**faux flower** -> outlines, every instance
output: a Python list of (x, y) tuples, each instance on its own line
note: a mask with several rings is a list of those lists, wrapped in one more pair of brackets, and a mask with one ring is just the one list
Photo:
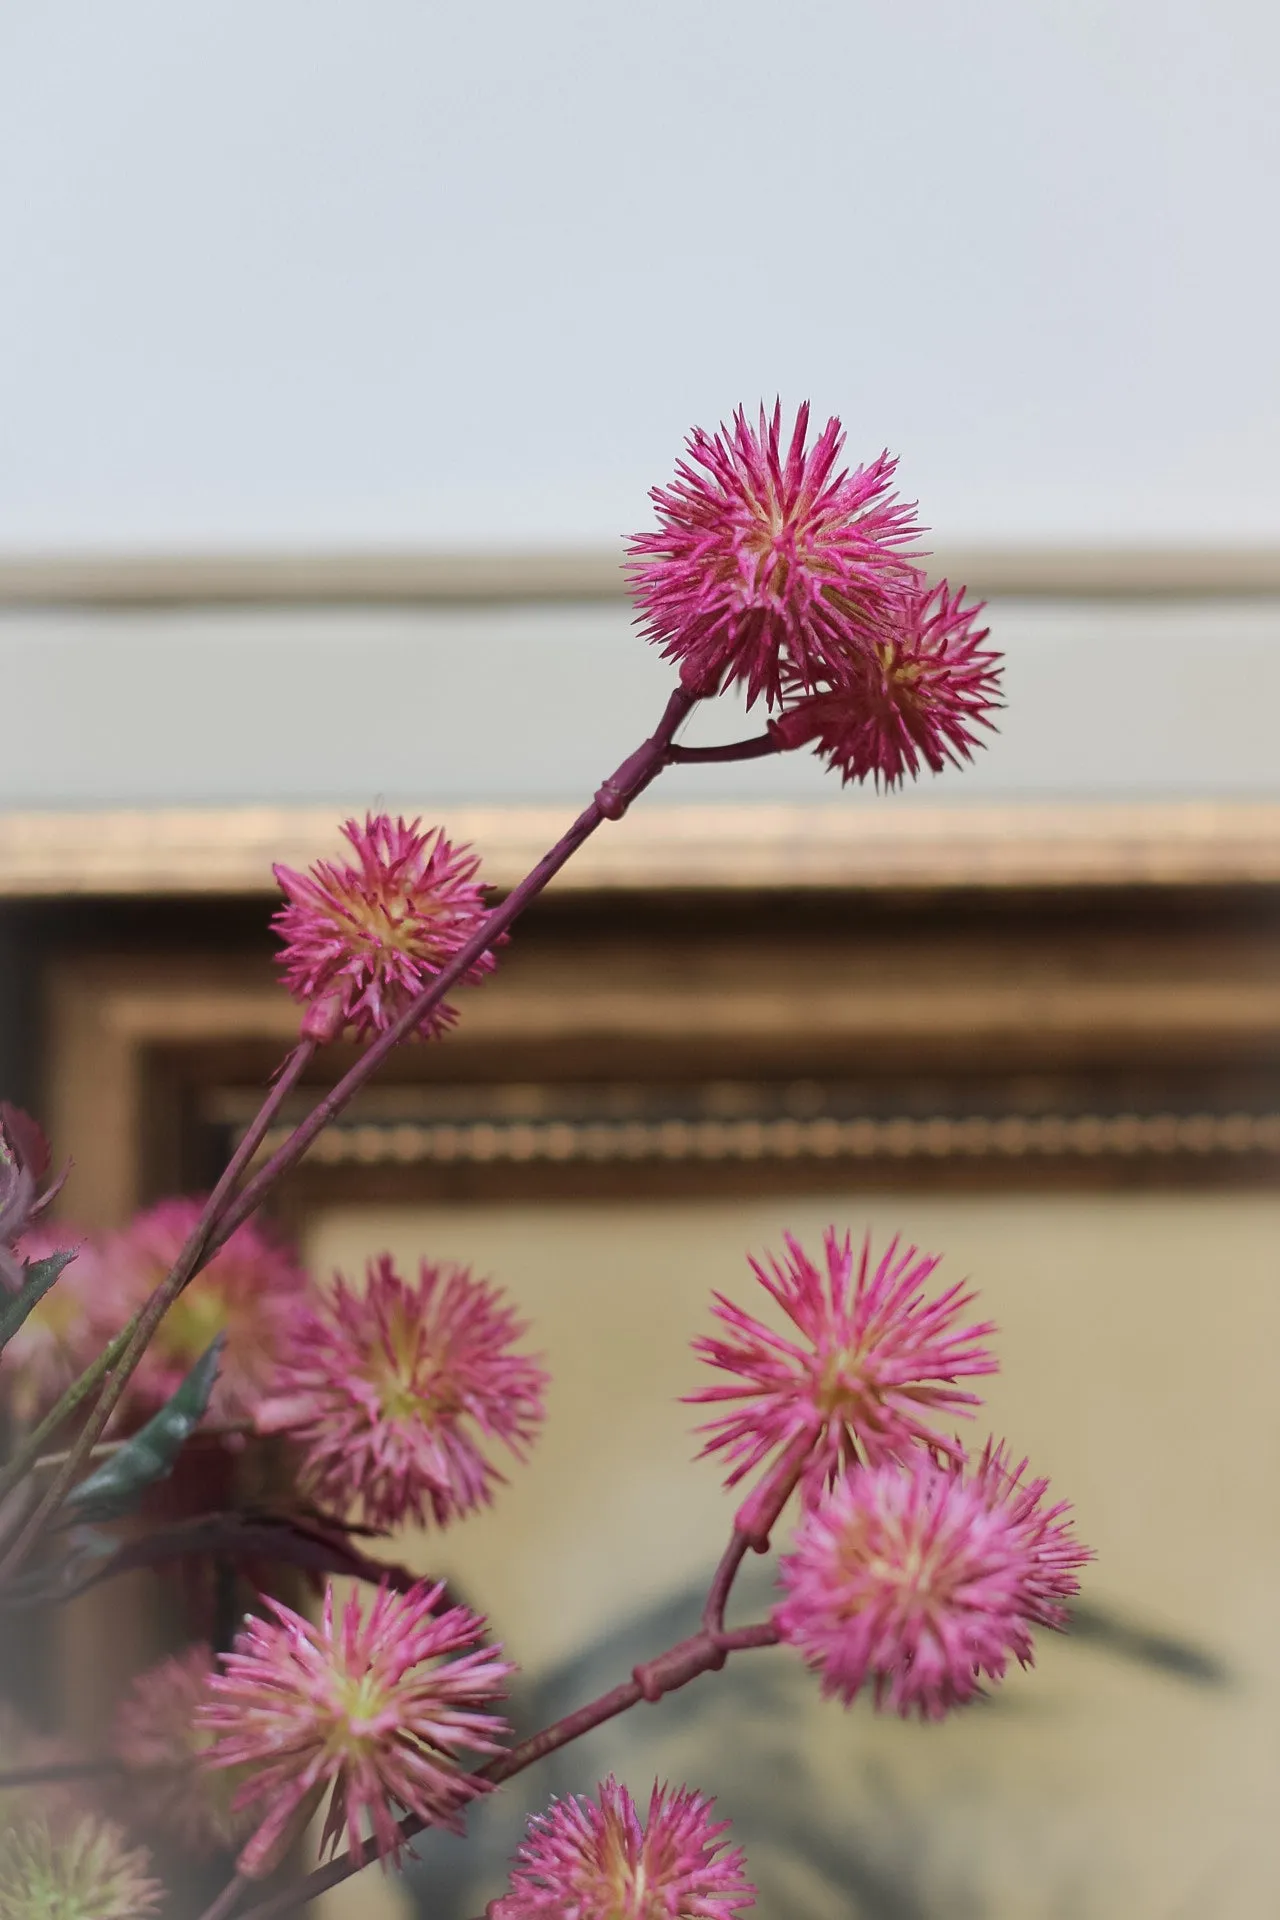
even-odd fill
[(759, 696), (776, 703), (787, 675), (810, 687), (825, 675), (837, 675), (868, 646), (886, 597), (909, 582), (913, 571), (904, 548), (919, 535), (912, 507), (895, 499), (890, 487), (897, 463), (886, 454), (851, 473), (836, 466), (845, 440), (840, 421), (834, 417), (808, 448), (809, 406), (799, 411), (788, 444), (783, 437), (780, 405), (753, 430), (742, 409), (714, 434), (694, 429), (672, 486), (650, 490), (660, 527), (630, 539), (628, 569), (644, 632), (679, 664), (684, 685), (701, 695), (740, 682), (751, 705)]
[(382, 1529), (432, 1517), (439, 1527), (490, 1502), (502, 1475), (481, 1448), (484, 1440), (498, 1440), (519, 1460), (542, 1423), (547, 1374), (515, 1346), (527, 1329), (497, 1289), (460, 1267), (421, 1262), (416, 1280), (404, 1279), (386, 1253), (368, 1264), (364, 1289), (352, 1289), (339, 1275), (328, 1298), (305, 1316), (276, 1372), (273, 1393), (257, 1414), (260, 1431), (287, 1431), (304, 1451), (303, 1478), (316, 1499)]
[(0, 1392), (17, 1425), (27, 1427), (47, 1411), (76, 1376), (95, 1359), (105, 1341), (100, 1329), (102, 1274), (96, 1250), (82, 1231), (61, 1223), (53, 1226), (42, 1223), (31, 1226), (16, 1246), (19, 1262), (38, 1262), (57, 1252), (74, 1250), (74, 1256), (7, 1344), (0, 1362)]
[(868, 1238), (855, 1259), (850, 1234), (840, 1238), (833, 1226), (824, 1235), (822, 1269), (792, 1235), (785, 1235), (786, 1258), (749, 1262), (758, 1280), (798, 1331), (798, 1341), (778, 1333), (719, 1293), (713, 1308), (730, 1337), (699, 1337), (693, 1349), (713, 1367), (737, 1376), (737, 1384), (705, 1388), (687, 1397), (694, 1404), (742, 1403), (700, 1429), (710, 1435), (702, 1455), (721, 1451), (732, 1464), (729, 1487), (808, 1432), (813, 1442), (801, 1485), (810, 1503), (851, 1463), (901, 1459), (919, 1446), (953, 1454), (960, 1449), (922, 1415), (968, 1415), (981, 1398), (953, 1384), (960, 1379), (996, 1372), (998, 1363), (982, 1341), (996, 1330), (989, 1320), (959, 1329), (956, 1323), (975, 1298), (958, 1284), (931, 1298), (925, 1289), (940, 1260), (893, 1240), (873, 1268)]
[(886, 602), (883, 624), (864, 648), (849, 653), (840, 673), (797, 698), (771, 725), (771, 734), (787, 749), (811, 743), (846, 783), (870, 778), (888, 788), (927, 765), (934, 773), (963, 762), (980, 742), (977, 729), (993, 727), (992, 715), (999, 705), (1000, 654), (983, 646), (990, 630), (978, 625), (984, 607), (964, 604), (963, 589), (953, 592), (944, 581), (932, 589), (920, 574), (910, 590)]
[(63, 1820), (33, 1816), (7, 1828), (0, 1837), (0, 1913), (4, 1920), (146, 1920), (158, 1910), (163, 1890), (149, 1872), (150, 1860), (145, 1850), (129, 1846), (120, 1828), (90, 1813)]
[(116, 1712), (111, 1746), (129, 1774), (125, 1789), (134, 1817), (149, 1826), (171, 1833), (188, 1853), (202, 1854), (235, 1846), (247, 1836), (253, 1825), (252, 1817), (231, 1804), (244, 1770), (214, 1770), (202, 1764), (214, 1737), (197, 1717), (197, 1709), (210, 1698), (209, 1683), (216, 1666), (208, 1643), (199, 1643), (165, 1660), (135, 1679)]
[(459, 1750), (493, 1755), (508, 1727), (489, 1707), (505, 1696), (513, 1669), (495, 1645), (483, 1645), (484, 1620), (461, 1605), (435, 1613), (444, 1586), (421, 1582), (401, 1595), (381, 1586), (369, 1602), (354, 1590), (336, 1619), (332, 1584), (328, 1585), (318, 1626), (277, 1601), (265, 1599), (271, 1618), (249, 1618), (208, 1686), (210, 1697), (196, 1717), (215, 1737), (206, 1764), (252, 1769), (234, 1802), (262, 1819), (239, 1859), (240, 1871), (252, 1878), (268, 1872), (299, 1829), (328, 1794), (321, 1846), (334, 1849), (343, 1835), (356, 1857), (364, 1860), (366, 1820), (377, 1856), (398, 1859), (403, 1847), (395, 1821), (404, 1810), (431, 1824), (462, 1831), (461, 1808), (487, 1784), (455, 1762)]
[(803, 1518), (791, 1552), (780, 1563), (785, 1598), (772, 1617), (783, 1639), (796, 1646), (821, 1677), (823, 1693), (850, 1703), (865, 1685), (879, 1708), (934, 1721), (981, 1692), (981, 1679), (1002, 1679), (1011, 1656), (1025, 1667), (1033, 1662), (1032, 1628), (1065, 1626), (1065, 1601), (1078, 1591), (1077, 1571), (1092, 1555), (1072, 1535), (1066, 1503), (1044, 1507), (1047, 1480), (1025, 1480), (1026, 1462), (1010, 1470), (1004, 1449), (989, 1445), (972, 1471), (916, 1453), (905, 1463), (852, 1470)]
[[(229, 1421), (251, 1417), (281, 1359), (291, 1351), (311, 1283), (291, 1253), (262, 1226), (252, 1220), (239, 1227), (183, 1292), (161, 1321), (130, 1384), (127, 1405), (129, 1418), (146, 1417), (171, 1396), (202, 1352), (221, 1331), (227, 1336), (219, 1377), (212, 1397), (212, 1419)], [(166, 1275), (202, 1212), (198, 1198), (174, 1198), (139, 1213), (127, 1228), (107, 1239), (102, 1248), (102, 1281), (98, 1292), (105, 1335), (115, 1334)]]
[(611, 1777), (598, 1788), (598, 1800), (577, 1796), (553, 1802), (548, 1812), (531, 1820), (511, 1876), (511, 1890), (490, 1907), (491, 1920), (724, 1920), (754, 1904), (754, 1889), (744, 1878), (744, 1853), (723, 1839), (730, 1823), (712, 1819), (713, 1802), (691, 1790), (654, 1785), (644, 1822), (628, 1792)]
[[(478, 858), (465, 847), (454, 847), (439, 828), (422, 832), (420, 823), (382, 814), (345, 822), (342, 831), (355, 853), (354, 865), (320, 859), (305, 875), (279, 864), (273, 870), (287, 900), (271, 922), (285, 944), (279, 960), (288, 992), (307, 1008), (301, 1031), (313, 1039), (331, 1040), (346, 1032), (366, 1039), (388, 1028), (456, 955), (482, 924), (486, 911)], [(454, 1022), (456, 1011), (441, 1001), (422, 1017), (416, 1031), (422, 1039), (438, 1035)], [(478, 983), (496, 965), (492, 952), (484, 952), (469, 966), (460, 984)]]

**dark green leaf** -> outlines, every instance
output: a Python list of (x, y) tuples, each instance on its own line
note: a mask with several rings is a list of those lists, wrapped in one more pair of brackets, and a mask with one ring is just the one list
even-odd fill
[(54, 1253), (45, 1258), (27, 1263), (23, 1283), (18, 1293), (11, 1298), (0, 1315), (0, 1350), (18, 1332), (33, 1309), (54, 1284), (63, 1270), (75, 1257), (75, 1248)]
[(219, 1333), (165, 1406), (66, 1498), (67, 1517), (78, 1522), (87, 1519), (100, 1520), (118, 1517), (133, 1507), (147, 1486), (169, 1475), (183, 1445), (203, 1418), (215, 1383), (226, 1336)]

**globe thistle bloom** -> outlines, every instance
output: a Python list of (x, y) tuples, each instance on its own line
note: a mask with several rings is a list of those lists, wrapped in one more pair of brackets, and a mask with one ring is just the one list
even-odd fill
[(301, 1826), (329, 1794), (321, 1845), (332, 1850), (343, 1835), (356, 1858), (364, 1860), (366, 1820), (377, 1856), (397, 1859), (404, 1848), (396, 1827), (396, 1808), (427, 1822), (462, 1831), (461, 1808), (488, 1784), (455, 1764), (458, 1750), (495, 1754), (508, 1725), (487, 1708), (505, 1696), (514, 1667), (500, 1657), (500, 1647), (481, 1644), (486, 1621), (463, 1606), (434, 1611), (445, 1589), (423, 1581), (401, 1595), (381, 1586), (370, 1602), (353, 1590), (336, 1620), (332, 1583), (326, 1588), (321, 1621), (316, 1626), (276, 1600), (264, 1600), (272, 1618), (249, 1618), (208, 1686), (209, 1698), (196, 1712), (201, 1725), (215, 1736), (205, 1764), (250, 1768), (251, 1774), (234, 1798), (236, 1806), (263, 1815), (256, 1832), (240, 1854), (239, 1871), (254, 1878), (269, 1871)]
[(547, 1375), (535, 1361), (514, 1348), (527, 1329), (497, 1289), (464, 1268), (421, 1261), (416, 1281), (403, 1279), (386, 1253), (369, 1263), (362, 1292), (338, 1277), (330, 1294), (298, 1327), (292, 1349), (277, 1368), (272, 1396), (257, 1412), (259, 1431), (287, 1431), (304, 1451), (303, 1477), (314, 1497), (347, 1513), (358, 1509), (366, 1523), (383, 1528), (431, 1517), (439, 1527), (490, 1502), (502, 1475), (481, 1449), (481, 1439), (498, 1440), (519, 1460), (541, 1426)]
[(800, 1485), (810, 1504), (849, 1464), (901, 1459), (918, 1446), (956, 1454), (957, 1446), (921, 1417), (927, 1411), (966, 1416), (981, 1399), (953, 1383), (998, 1370), (994, 1356), (980, 1343), (995, 1330), (989, 1320), (959, 1329), (955, 1323), (976, 1297), (956, 1285), (932, 1299), (923, 1291), (940, 1259), (892, 1241), (873, 1269), (869, 1237), (855, 1260), (850, 1234), (840, 1238), (833, 1226), (823, 1236), (825, 1275), (792, 1235), (785, 1235), (786, 1258), (750, 1263), (755, 1275), (802, 1336), (796, 1341), (773, 1331), (747, 1311), (717, 1292), (713, 1309), (731, 1337), (699, 1337), (693, 1349), (712, 1366), (737, 1376), (738, 1384), (704, 1388), (686, 1399), (693, 1404), (743, 1403), (699, 1429), (709, 1435), (702, 1456), (721, 1450), (732, 1465), (726, 1484), (733, 1487), (760, 1464), (809, 1434), (813, 1442)]
[(65, 1224), (52, 1226), (42, 1223), (28, 1228), (15, 1248), (19, 1261), (31, 1263), (73, 1248), (75, 1255), (6, 1345), (0, 1367), (0, 1386), (5, 1404), (18, 1426), (30, 1426), (49, 1409), (74, 1378), (95, 1359), (104, 1342), (100, 1327), (101, 1268), (96, 1249), (82, 1231)]
[(111, 1747), (128, 1773), (127, 1790), (131, 1814), (142, 1824), (170, 1833), (189, 1854), (204, 1854), (233, 1847), (246, 1838), (253, 1825), (252, 1815), (233, 1806), (234, 1795), (244, 1780), (244, 1769), (212, 1769), (202, 1764), (214, 1738), (197, 1717), (197, 1709), (211, 1697), (209, 1683), (216, 1666), (210, 1645), (199, 1642), (138, 1676), (116, 1710)]
[(944, 581), (932, 589), (920, 574), (911, 589), (886, 602), (883, 624), (863, 649), (849, 654), (840, 672), (809, 692), (798, 679), (791, 684), (800, 694), (771, 724), (770, 733), (784, 749), (812, 743), (845, 784), (870, 778), (887, 788), (918, 774), (922, 761), (935, 773), (966, 760), (980, 742), (976, 728), (994, 726), (992, 715), (999, 705), (1000, 654), (983, 646), (990, 629), (977, 626), (984, 606), (963, 604), (964, 588), (953, 592)]
[[(329, 1041), (344, 1033), (367, 1039), (388, 1028), (481, 926), (486, 910), (477, 857), (466, 847), (453, 847), (441, 829), (422, 831), (420, 822), (369, 814), (363, 825), (349, 819), (341, 829), (356, 855), (354, 865), (319, 859), (305, 875), (279, 864), (273, 870), (288, 902), (273, 917), (272, 925), (285, 943), (279, 961), (288, 991), (307, 1008), (301, 1031), (310, 1038)], [(424, 1015), (416, 1030), (422, 1039), (437, 1036), (455, 1021), (456, 1011), (442, 1001)], [(462, 984), (478, 983), (496, 965), (492, 952), (485, 952), (465, 971)]]
[(1024, 1480), (1026, 1461), (1010, 1470), (1004, 1450), (989, 1444), (973, 1470), (917, 1452), (904, 1466), (892, 1463), (850, 1472), (803, 1518), (791, 1552), (780, 1563), (785, 1598), (772, 1615), (782, 1638), (796, 1646), (821, 1677), (823, 1693), (848, 1703), (867, 1685), (877, 1708), (934, 1721), (981, 1692), (981, 1678), (1002, 1679), (1011, 1655), (1025, 1667), (1033, 1663), (1032, 1627), (1064, 1627), (1065, 1601), (1078, 1591), (1077, 1570), (1092, 1556), (1071, 1533), (1067, 1504), (1044, 1507), (1047, 1480)]
[(491, 1920), (724, 1920), (754, 1904), (754, 1888), (744, 1879), (744, 1853), (723, 1839), (730, 1823), (711, 1819), (713, 1802), (691, 1790), (654, 1786), (643, 1823), (628, 1791), (611, 1777), (598, 1788), (598, 1801), (578, 1796), (554, 1802), (548, 1812), (531, 1820), (511, 1877), (511, 1890), (490, 1907)]
[(163, 1890), (149, 1872), (150, 1860), (145, 1850), (129, 1846), (120, 1827), (87, 1813), (62, 1819), (33, 1816), (8, 1827), (0, 1838), (0, 1912), (6, 1920), (145, 1920), (159, 1908)]
[(753, 430), (742, 409), (714, 435), (695, 429), (671, 487), (650, 490), (660, 528), (632, 537), (627, 569), (645, 633), (679, 664), (684, 685), (701, 696), (734, 682), (744, 685), (749, 705), (762, 695), (772, 704), (789, 674), (807, 688), (862, 654), (877, 624), (885, 597), (909, 581), (913, 570), (903, 548), (919, 534), (912, 507), (895, 499), (890, 488), (897, 463), (886, 454), (851, 473), (836, 466), (845, 440), (840, 421), (833, 418), (808, 448), (809, 406), (798, 410), (789, 445), (783, 438), (780, 405)]
[[(215, 1420), (250, 1418), (282, 1358), (291, 1351), (311, 1282), (290, 1252), (254, 1220), (239, 1227), (184, 1290), (161, 1321), (128, 1387), (126, 1418), (147, 1417), (169, 1398), (218, 1332), (226, 1333), (226, 1345), (210, 1408)], [(168, 1272), (200, 1216), (203, 1203), (197, 1198), (174, 1198), (139, 1213), (128, 1227), (107, 1239), (101, 1248), (102, 1279), (97, 1294), (103, 1335), (112, 1336), (145, 1301)]]

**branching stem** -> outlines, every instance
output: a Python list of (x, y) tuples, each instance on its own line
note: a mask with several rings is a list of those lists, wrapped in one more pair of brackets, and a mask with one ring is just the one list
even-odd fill
[(98, 1442), (156, 1328), (183, 1289), (241, 1222), (255, 1211), (272, 1185), (291, 1168), (400, 1042), (413, 1033), (430, 1010), (511, 925), (604, 820), (619, 820), (668, 762), (676, 732), (696, 703), (696, 696), (679, 686), (670, 696), (656, 731), (601, 785), (588, 807), (507, 897), (486, 916), (475, 934), (294, 1130), (258, 1172), (236, 1193), (236, 1183), (314, 1051), (314, 1042), (301, 1041), (289, 1056), (169, 1274), (144, 1304), (124, 1351), (90, 1416), (44, 1496), (0, 1560), (0, 1585), (15, 1572), (67, 1496), (93, 1446)]

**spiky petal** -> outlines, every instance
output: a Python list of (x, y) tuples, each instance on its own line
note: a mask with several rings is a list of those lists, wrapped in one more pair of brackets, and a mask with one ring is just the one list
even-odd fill
[(743, 1403), (699, 1429), (709, 1434), (702, 1455), (722, 1451), (733, 1465), (726, 1484), (731, 1486), (808, 1433), (813, 1445), (800, 1484), (810, 1503), (851, 1463), (901, 1459), (917, 1447), (957, 1453), (954, 1443), (921, 1416), (927, 1411), (966, 1417), (981, 1399), (953, 1383), (997, 1371), (997, 1361), (981, 1342), (995, 1330), (989, 1320), (958, 1329), (956, 1323), (975, 1298), (958, 1284), (931, 1298), (924, 1291), (940, 1260), (893, 1240), (873, 1268), (869, 1237), (855, 1260), (851, 1237), (831, 1227), (824, 1234), (822, 1270), (792, 1235), (784, 1235), (785, 1259), (749, 1262), (757, 1279), (798, 1330), (799, 1341), (775, 1332), (743, 1308), (717, 1292), (713, 1309), (731, 1337), (702, 1336), (693, 1342), (695, 1352), (712, 1366), (737, 1376), (739, 1384), (705, 1388), (686, 1397), (693, 1404)]
[(197, 1718), (197, 1710), (211, 1697), (209, 1683), (216, 1666), (210, 1645), (199, 1642), (138, 1676), (117, 1708), (111, 1746), (128, 1773), (126, 1789), (132, 1817), (141, 1823), (171, 1833), (188, 1853), (202, 1854), (235, 1846), (247, 1836), (254, 1822), (250, 1813), (233, 1810), (233, 1797), (242, 1781), (233, 1770), (212, 1769), (202, 1764), (213, 1738)]
[(158, 1910), (164, 1890), (149, 1872), (150, 1861), (145, 1849), (130, 1847), (121, 1829), (91, 1813), (63, 1818), (32, 1816), (8, 1827), (0, 1837), (0, 1914), (7, 1920), (146, 1920)]
[(303, 1478), (316, 1499), (382, 1528), (432, 1518), (439, 1527), (490, 1502), (503, 1477), (482, 1449), (482, 1440), (497, 1440), (521, 1460), (542, 1423), (547, 1375), (535, 1360), (515, 1349), (527, 1328), (493, 1285), (475, 1278), (467, 1268), (421, 1261), (416, 1281), (404, 1279), (386, 1253), (368, 1264), (364, 1290), (353, 1289), (339, 1276), (324, 1303), (307, 1314), (276, 1374), (273, 1394), (257, 1413), (260, 1431), (288, 1432), (303, 1450)]
[[(287, 899), (271, 922), (285, 944), (279, 958), (287, 990), (307, 1008), (302, 1031), (311, 1038), (330, 1041), (345, 1032), (365, 1039), (387, 1029), (454, 957), (481, 924), (486, 910), (477, 856), (448, 842), (442, 829), (421, 830), (421, 822), (370, 814), (362, 825), (352, 818), (341, 827), (356, 856), (353, 865), (319, 859), (305, 875), (279, 864), (272, 869)], [(442, 1033), (456, 1018), (455, 1010), (442, 1001), (422, 1017), (416, 1033), (426, 1039)], [(462, 984), (477, 983), (494, 967), (494, 954), (486, 951), (466, 971)]]
[[(251, 1220), (238, 1228), (162, 1319), (129, 1386), (126, 1408), (129, 1419), (149, 1416), (175, 1391), (195, 1361), (220, 1331), (228, 1336), (211, 1408), (215, 1420), (251, 1418), (282, 1358), (292, 1350), (311, 1283), (291, 1252), (259, 1223)], [(142, 1211), (127, 1227), (103, 1242), (101, 1284), (97, 1291), (103, 1336), (113, 1336), (166, 1275), (200, 1216), (203, 1204), (199, 1198), (174, 1198)]]
[(611, 1777), (599, 1787), (597, 1799), (576, 1796), (553, 1802), (548, 1812), (532, 1819), (512, 1873), (510, 1891), (491, 1906), (492, 1920), (724, 1920), (754, 1904), (754, 1889), (744, 1877), (744, 1854), (724, 1838), (730, 1823), (712, 1820), (713, 1801), (685, 1787), (675, 1790), (655, 1784), (643, 1822), (629, 1793)]
[(263, 1817), (240, 1856), (240, 1871), (253, 1878), (269, 1871), (302, 1823), (329, 1795), (321, 1845), (334, 1849), (342, 1836), (359, 1859), (365, 1858), (365, 1822), (378, 1857), (398, 1859), (404, 1847), (396, 1828), (397, 1810), (409, 1811), (425, 1822), (462, 1831), (461, 1809), (486, 1783), (456, 1764), (459, 1751), (495, 1754), (508, 1725), (488, 1708), (505, 1696), (513, 1669), (496, 1645), (484, 1645), (485, 1620), (462, 1606), (435, 1612), (445, 1588), (424, 1581), (400, 1594), (381, 1586), (371, 1600), (354, 1590), (337, 1616), (332, 1583), (327, 1587), (319, 1625), (268, 1598), (269, 1618), (249, 1618), (209, 1685), (210, 1700), (197, 1711), (200, 1724), (215, 1736), (206, 1764), (251, 1769), (234, 1803)]
[(1092, 1555), (1073, 1538), (1066, 1503), (1044, 1507), (1047, 1480), (1025, 1480), (1026, 1462), (1010, 1470), (1004, 1449), (989, 1443), (975, 1469), (940, 1463), (919, 1451), (907, 1462), (851, 1471), (802, 1520), (791, 1552), (780, 1563), (785, 1598), (772, 1617), (781, 1634), (821, 1676), (822, 1692), (849, 1703), (867, 1686), (877, 1708), (934, 1721), (980, 1693), (982, 1679), (1001, 1680), (1011, 1657), (1026, 1667), (1033, 1662), (1032, 1628), (1065, 1626), (1065, 1601), (1078, 1591), (1077, 1571)]
[(792, 682), (798, 695), (770, 725), (773, 736), (785, 749), (810, 744), (847, 783), (869, 779), (887, 788), (919, 773), (922, 762), (937, 774), (949, 763), (960, 766), (981, 742), (979, 728), (991, 729), (1000, 701), (1001, 655), (983, 646), (990, 629), (978, 625), (984, 606), (963, 604), (964, 588), (953, 592), (945, 581), (932, 588), (920, 574), (907, 592), (885, 600), (881, 623), (862, 649), (849, 652), (841, 672), (806, 691), (802, 682)]
[(671, 486), (651, 490), (659, 530), (635, 535), (628, 544), (628, 570), (644, 633), (680, 666), (684, 685), (701, 695), (735, 682), (744, 685), (749, 705), (762, 696), (774, 703), (788, 675), (809, 687), (862, 653), (881, 616), (883, 600), (912, 577), (906, 546), (919, 535), (912, 507), (897, 501), (890, 490), (896, 464), (887, 454), (851, 473), (836, 466), (845, 440), (840, 421), (833, 417), (808, 448), (809, 406), (800, 406), (789, 443), (783, 439), (780, 404), (753, 429), (742, 409), (713, 435), (695, 428)]

